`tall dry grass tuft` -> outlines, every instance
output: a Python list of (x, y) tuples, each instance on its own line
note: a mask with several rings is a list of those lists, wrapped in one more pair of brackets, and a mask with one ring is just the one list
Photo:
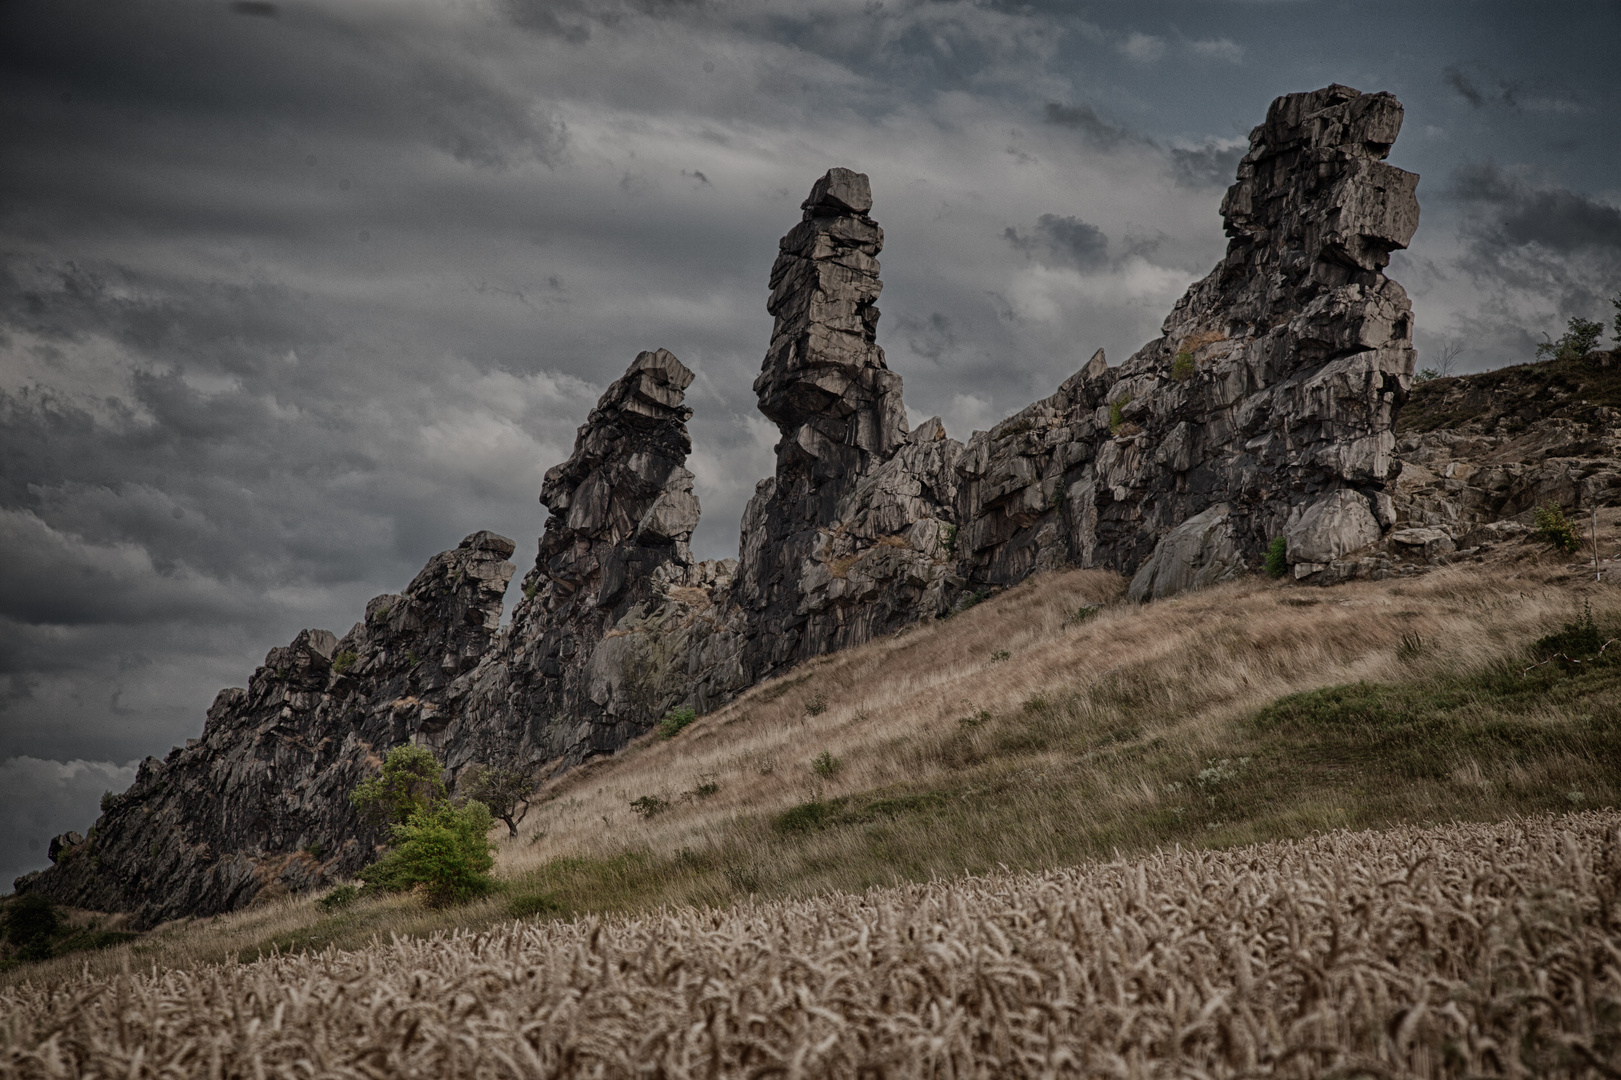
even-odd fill
[(530, 925), (263, 961), (0, 990), (0, 1077), (481, 1077), (854, 1077), (1035, 1076), (1368, 1077), (1615, 1076), (1621, 1051), (1621, 813), (1607, 811), (1497, 823), (1335, 834), (1220, 852), (1182, 850), (1078, 869), (970, 879), (801, 900)]

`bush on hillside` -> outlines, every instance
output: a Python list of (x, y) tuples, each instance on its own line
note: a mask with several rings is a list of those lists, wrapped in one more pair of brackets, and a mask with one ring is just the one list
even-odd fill
[(1574, 524), (1565, 515), (1561, 507), (1556, 504), (1550, 503), (1538, 508), (1535, 512), (1533, 535), (1549, 543), (1559, 550), (1568, 553), (1574, 553), (1580, 547), (1581, 539)]
[(391, 750), (385, 759), (380, 775), (366, 779), (351, 793), (351, 802), (365, 818), (377, 824), (401, 825), (447, 798), (442, 767), (431, 751), (421, 746), (403, 745)]
[(443, 801), (415, 813), (407, 822), (392, 826), (393, 851), (360, 872), (359, 877), (371, 887), (392, 891), (406, 891), (420, 888), (430, 905), (439, 906), (468, 901), (489, 892), (495, 884), (487, 872), (494, 866), (493, 845), (486, 836), (494, 821), (487, 807), (474, 799), (459, 805)]
[(1604, 328), (1601, 323), (1574, 316), (1568, 321), (1566, 333), (1555, 341), (1546, 341), (1536, 347), (1536, 354), (1539, 360), (1580, 360), (1595, 348)]
[(696, 718), (696, 711), (691, 707), (672, 708), (658, 724), (657, 730), (660, 737), (669, 739), (694, 722)]
[(60, 917), (49, 900), (37, 894), (24, 894), (11, 902), (6, 908), (4, 920), (5, 937), (14, 948), (18, 959), (29, 961), (45, 959), (51, 955), (53, 939), (63, 930)]

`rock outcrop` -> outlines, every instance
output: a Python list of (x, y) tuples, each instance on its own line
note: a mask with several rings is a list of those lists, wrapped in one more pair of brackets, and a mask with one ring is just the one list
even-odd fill
[(472, 760), (519, 760), (567, 765), (616, 749), (646, 730), (670, 708), (689, 700), (702, 709), (742, 685), (733, 637), (718, 615), (735, 572), (736, 560), (695, 563), (687, 546), (700, 512), (685, 463), (691, 448), (683, 397), (694, 376), (671, 352), (643, 352), (601, 398), (578, 433), (571, 458), (547, 473), (540, 499), (551, 513), (507, 633), (479, 666), (447, 691), (458, 712), (458, 723), (436, 742), (453, 770)]
[(87, 837), (53, 840), (54, 869), (19, 884), (77, 905), (137, 912), (137, 923), (237, 907), (265, 889), (306, 888), (359, 868), (380, 838), (354, 815), (346, 796), (388, 749), (408, 741), (435, 747), (453, 775), (471, 762), (519, 763), (542, 775), (618, 749), (679, 705), (705, 711), (799, 661), (948, 613), (961, 598), (1070, 564), (1135, 573), (1130, 595), (1144, 601), (1253, 570), (1270, 540), (1283, 536), (1297, 576), (1322, 581), (1388, 570), (1390, 544), (1424, 547), (1436, 510), (1419, 489), (1398, 493), (1406, 530), (1396, 532), (1394, 419), (1407, 394), (1413, 359), (1407, 297), (1381, 271), (1416, 228), (1415, 176), (1383, 163), (1403, 115), (1394, 97), (1335, 86), (1274, 101), (1221, 207), (1231, 240), (1225, 259), (1177, 303), (1158, 338), (1112, 369), (1100, 350), (1050, 396), (959, 444), (935, 418), (908, 432), (900, 386), (876, 341), (881, 243), (867, 176), (836, 168), (816, 182), (770, 273), (772, 337), (756, 386), (761, 411), (779, 427), (775, 475), (761, 482), (743, 517), (738, 560), (695, 562), (687, 545), (698, 520), (683, 396), (694, 375), (666, 350), (641, 353), (580, 427), (571, 458), (548, 473), (540, 497), (551, 513), (508, 629), (497, 631), (513, 543), (481, 532), (433, 561), (402, 595), (377, 598), (345, 638), (311, 630), (269, 657), (247, 688), (222, 693), (197, 744), (147, 765)]
[(350, 876), (373, 859), (382, 833), (358, 817), (347, 796), (392, 747), (441, 731), (448, 720), (445, 692), (458, 676), (478, 663), (498, 631), (503, 595), (513, 572), (513, 541), (482, 531), (433, 558), (401, 594), (376, 597), (367, 606), (365, 619), (340, 639), (327, 630), (304, 630), (287, 646), (271, 650), (246, 687), (222, 690), (209, 710), (202, 735), (160, 760), (151, 756), (141, 764), (134, 784), (109, 804), (93, 829), (77, 843), (73, 832), (53, 842), (53, 868), (18, 880), (18, 887), (73, 906), (130, 913), (137, 929), (180, 916), (226, 912), (260, 897), (307, 889)]
[[(1402, 108), (1392, 96), (1332, 87), (1275, 100), (1221, 206), (1231, 243), (1224, 261), (1176, 304), (1159, 337), (1114, 370), (1097, 357), (1051, 396), (970, 441), (959, 468), (959, 540), (970, 581), (1001, 586), (1045, 566), (1075, 563), (1138, 573), (1131, 595), (1142, 600), (1209, 576), (1205, 567), (1257, 564), (1271, 538), (1284, 535), (1305, 576), (1328, 569), (1381, 536), (1394, 522), (1387, 484), (1397, 471), (1392, 423), (1406, 395), (1413, 364), (1411, 311), (1403, 289), (1382, 274), (1391, 251), (1405, 246), (1417, 225), (1416, 176), (1383, 163), (1400, 127)], [(1189, 537), (1175, 530), (1219, 504), (1226, 508), (1198, 541), (1212, 562), (1189, 564)]]
[(883, 231), (868, 214), (873, 202), (867, 176), (837, 167), (818, 180), (802, 206), (803, 218), (782, 240), (771, 272), (768, 311), (776, 317), (771, 341), (756, 388), (760, 410), (780, 428), (775, 476), (761, 482), (743, 517), (735, 597), (744, 617), (743, 667), (755, 681), (803, 659), (856, 643), (943, 610), (956, 450), (937, 420), (908, 435), (899, 376), (888, 369), (876, 338)]

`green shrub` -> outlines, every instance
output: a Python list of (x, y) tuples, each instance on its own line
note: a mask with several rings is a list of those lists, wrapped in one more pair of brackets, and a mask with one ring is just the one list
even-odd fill
[(955, 524), (950, 524), (945, 527), (943, 545), (948, 557), (954, 557), (956, 552), (956, 545), (958, 528)]
[(669, 710), (656, 727), (659, 736), (666, 739), (671, 738), (696, 720), (696, 712), (692, 707), (685, 706)]
[(473, 799), (459, 806), (443, 801), (413, 815), (407, 822), (392, 826), (393, 851), (360, 872), (360, 878), (370, 886), (391, 891), (422, 890), (429, 904), (437, 907), (469, 900), (488, 892), (495, 885), (487, 872), (494, 866), (493, 845), (486, 836), (494, 821), (487, 807)]
[(719, 792), (720, 786), (712, 775), (704, 775), (699, 778), (699, 782), (691, 793), (700, 798), (707, 798)]
[(805, 700), (804, 705), (805, 714), (809, 716), (816, 716), (822, 714), (827, 708), (826, 697), (818, 690)]
[(1270, 544), (1265, 557), (1265, 571), (1269, 577), (1276, 579), (1284, 576), (1288, 573), (1287, 552), (1287, 542), (1285, 538), (1280, 536), (1273, 539)]
[(553, 893), (524, 893), (514, 897), (508, 902), (508, 911), (511, 916), (521, 919), (544, 915), (561, 913), (563, 905)]
[(1613, 338), (1618, 349), (1621, 349), (1621, 291), (1610, 301), (1615, 309), (1613, 328)]
[(351, 906), (359, 897), (360, 891), (355, 885), (339, 885), (317, 901), (318, 905), (324, 912), (333, 913)]
[(1579, 360), (1593, 350), (1602, 334), (1603, 328), (1601, 323), (1574, 316), (1568, 321), (1566, 333), (1555, 341), (1546, 341), (1536, 347), (1537, 358), (1545, 360)]
[(657, 795), (647, 795), (634, 800), (630, 804), (631, 810), (645, 819), (650, 819), (669, 809), (670, 805), (669, 801)]
[(1131, 402), (1132, 398), (1129, 395), (1109, 404), (1109, 427), (1111, 435), (1117, 435), (1125, 423), (1123, 415), (1124, 408)]
[(991, 655), (991, 663), (999, 663), (1008, 660), (1012, 654), (1007, 650), (996, 650)]
[(441, 765), (431, 751), (421, 746), (403, 745), (391, 750), (385, 759), (380, 775), (366, 779), (351, 793), (351, 802), (367, 820), (377, 824), (402, 825), (447, 798)]
[(1431, 381), (1439, 377), (1438, 371), (1433, 368), (1423, 368), (1415, 375), (1415, 381), (1419, 383), (1423, 383)]
[(306, 846), (304, 849), (307, 854), (318, 861), (324, 857), (325, 851), (325, 846), (322, 841), (316, 840)]
[(37, 894), (29, 893), (12, 900), (5, 910), (4, 924), (5, 936), (17, 951), (18, 958), (27, 961), (47, 959), (51, 954), (53, 940), (62, 929), (60, 917), (49, 900)]
[(1171, 369), (1171, 377), (1179, 382), (1185, 382), (1196, 373), (1196, 364), (1191, 352), (1184, 351), (1176, 353)]
[(812, 760), (811, 767), (815, 774), (825, 779), (830, 779), (837, 775), (843, 766), (842, 760), (831, 755), (828, 751), (824, 750)]
[(774, 823), (774, 828), (780, 833), (798, 833), (809, 832), (829, 824), (833, 821), (844, 804), (843, 799), (826, 802), (817, 800), (801, 804), (791, 808), (778, 815)]
[(100, 801), (100, 809), (103, 814), (108, 813), (117, 803), (120, 797), (110, 790), (106, 790), (102, 795)]
[(1541, 638), (1533, 644), (1532, 651), (1538, 662), (1558, 657), (1574, 662), (1589, 661), (1604, 648), (1606, 639), (1604, 634), (1593, 618), (1590, 602), (1584, 600), (1582, 616), (1578, 620), (1568, 623), (1559, 631)]
[(333, 671), (341, 675), (347, 673), (358, 659), (357, 653), (351, 650), (342, 650), (337, 653), (332, 664)]
[(1561, 507), (1556, 504), (1550, 503), (1536, 509), (1533, 534), (1539, 538), (1548, 542), (1557, 549), (1567, 553), (1573, 553), (1580, 547), (1581, 539), (1576, 530), (1576, 526), (1566, 517)]

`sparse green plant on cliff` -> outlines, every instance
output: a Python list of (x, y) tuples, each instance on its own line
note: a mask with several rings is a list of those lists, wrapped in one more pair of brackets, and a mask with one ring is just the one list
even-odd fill
[(680, 707), (669, 710), (659, 723), (657, 729), (659, 735), (666, 739), (671, 738), (695, 721), (697, 715), (692, 707)]
[(1619, 292), (1610, 300), (1615, 310), (1613, 326), (1613, 337), (1616, 348), (1621, 350), (1621, 292)]
[(1171, 377), (1179, 382), (1184, 382), (1193, 376), (1196, 372), (1196, 364), (1192, 352), (1183, 351), (1176, 354), (1171, 369)]
[(1561, 507), (1552, 502), (1536, 509), (1535, 514), (1533, 534), (1563, 552), (1573, 553), (1580, 547), (1581, 539), (1574, 524), (1566, 517)]
[(501, 768), (479, 765), (469, 767), (458, 787), (459, 792), (469, 798), (484, 803), (494, 817), (506, 823), (511, 837), (518, 836), (518, 826), (527, 814), (530, 804), (529, 800), (535, 786), (529, 773), (521, 769)]
[(1288, 572), (1287, 553), (1287, 542), (1285, 538), (1280, 536), (1273, 539), (1268, 548), (1265, 558), (1265, 570), (1269, 577), (1276, 579), (1284, 576)]
[(1109, 427), (1111, 435), (1118, 435), (1125, 422), (1122, 411), (1131, 402), (1132, 398), (1128, 395), (1109, 404)]
[(393, 825), (391, 832), (394, 849), (358, 874), (368, 885), (390, 891), (406, 891), (419, 888), (433, 907), (463, 902), (489, 892), (495, 884), (487, 872), (494, 866), (493, 845), (486, 836), (494, 820), (485, 804), (471, 799), (459, 806), (445, 800), (415, 813), (408, 821)]
[(1566, 333), (1556, 340), (1546, 341), (1535, 348), (1538, 359), (1567, 360), (1581, 359), (1593, 350), (1602, 334), (1603, 328), (1602, 323), (1574, 316), (1568, 321)]
[(420, 746), (402, 745), (389, 752), (379, 775), (365, 779), (351, 794), (351, 802), (367, 820), (379, 824), (402, 825), (447, 798), (441, 764), (429, 749)]
[(351, 650), (341, 650), (334, 658), (332, 665), (333, 671), (340, 675), (347, 673), (353, 666), (358, 658), (357, 653)]

